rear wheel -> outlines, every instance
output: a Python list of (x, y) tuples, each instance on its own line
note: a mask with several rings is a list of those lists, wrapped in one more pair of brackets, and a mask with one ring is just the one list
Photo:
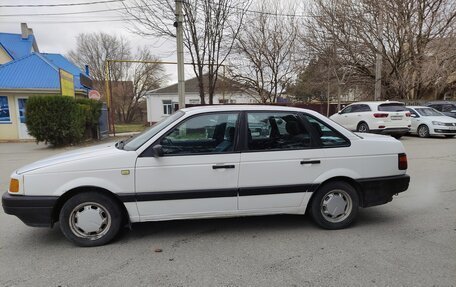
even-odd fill
[(65, 237), (78, 246), (89, 247), (103, 245), (109, 243), (118, 233), (122, 224), (122, 213), (120, 207), (112, 198), (107, 195), (99, 193), (94, 193), (85, 192), (76, 195), (70, 198), (63, 206), (59, 216), (60, 228)]
[(322, 186), (316, 193), (311, 202), (311, 214), (315, 222), (320, 226), (326, 229), (340, 229), (349, 226), (356, 218), (358, 211), (359, 200), (357, 192), (350, 184), (340, 181), (335, 182), (331, 182)]
[(367, 123), (363, 122), (362, 122), (358, 124), (357, 128), (357, 132), (366, 133), (370, 132), (369, 131), (369, 127)]
[(417, 132), (419, 137), (424, 138), (425, 138), (429, 137), (430, 133), (429, 135), (429, 128), (425, 125), (423, 124), (418, 127), (418, 131)]

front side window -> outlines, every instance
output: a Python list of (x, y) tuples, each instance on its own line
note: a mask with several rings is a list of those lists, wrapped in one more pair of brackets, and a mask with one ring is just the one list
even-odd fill
[(165, 155), (201, 154), (230, 152), (234, 151), (235, 139), (238, 117), (238, 113), (213, 113), (195, 116), (183, 122), (173, 129), (164, 137), (160, 141)]
[(327, 124), (318, 119), (308, 115), (305, 115), (305, 117), (310, 124), (313, 129), (314, 129), (315, 133), (319, 138), (322, 147), (345, 147), (350, 145), (350, 143), (347, 139), (334, 129)]
[(353, 112), (353, 106), (355, 105), (350, 105), (348, 106), (341, 111), (341, 114), (344, 114)]
[(442, 111), (443, 112), (450, 112), (454, 110), (456, 110), (456, 106), (449, 104), (445, 104), (444, 106), (443, 104)]
[(0, 96), (0, 123), (5, 122), (9, 122), (11, 121), (8, 102), (8, 97), (6, 96)]
[(412, 109), (408, 108), (407, 109), (411, 114), (412, 115), (416, 118), (417, 118), (421, 117)]
[(308, 148), (311, 146), (311, 141), (309, 132), (307, 131), (297, 113), (279, 112), (259, 112), (257, 113), (248, 113), (248, 149), (257, 151), (266, 150), (288, 150)]

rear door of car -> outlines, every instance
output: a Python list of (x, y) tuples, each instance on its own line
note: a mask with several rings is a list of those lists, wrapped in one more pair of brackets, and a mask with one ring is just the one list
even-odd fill
[[(196, 115), (184, 120), (148, 148), (138, 157), (136, 165), (136, 199), (141, 220), (183, 218), (208, 216), (237, 212), (237, 198), (240, 156), (240, 152), (236, 150), (236, 142), (238, 138), (239, 112), (219, 112)], [(159, 157), (154, 157), (153, 147), (157, 145), (161, 145), (164, 155)]]
[[(297, 112), (269, 111), (246, 112), (244, 127), (246, 138), (241, 156), (241, 162), (239, 180), (239, 211), (262, 212), (266, 211), (271, 212), (279, 212), (301, 207), (306, 205), (312, 192), (316, 189), (315, 180), (330, 166), (330, 161), (324, 149), (318, 147), (322, 143), (323, 131), (321, 127), (317, 128), (307, 120), (304, 115)], [(253, 131), (253, 127), (263, 124), (262, 132)], [(340, 137), (343, 147), (349, 145), (349, 141)], [(337, 136), (331, 140), (337, 143)]]

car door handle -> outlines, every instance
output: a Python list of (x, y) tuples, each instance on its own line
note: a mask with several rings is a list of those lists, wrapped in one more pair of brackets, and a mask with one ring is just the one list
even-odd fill
[(319, 160), (304, 160), (300, 162), (301, 165), (308, 164), (319, 164), (322, 162)]
[(213, 164), (212, 169), (234, 169), (235, 167), (235, 165), (214, 165)]

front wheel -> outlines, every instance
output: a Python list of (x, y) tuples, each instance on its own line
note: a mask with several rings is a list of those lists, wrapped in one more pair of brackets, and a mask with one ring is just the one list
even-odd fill
[(349, 183), (339, 181), (337, 182), (331, 182), (322, 186), (321, 188), (317, 190), (315, 195), (311, 203), (311, 214), (315, 222), (320, 226), (326, 229), (341, 229), (350, 225), (356, 218), (358, 211), (359, 199), (356, 191)]
[(67, 239), (79, 246), (90, 247), (103, 245), (109, 243), (118, 233), (122, 224), (122, 213), (117, 203), (109, 196), (100, 193), (90, 192), (84, 192), (76, 195), (70, 198), (63, 206), (59, 215), (60, 229)]
[(418, 132), (417, 132), (419, 137), (424, 138), (425, 138), (429, 137), (430, 133), (429, 135), (429, 128), (425, 125), (424, 124), (418, 127)]

